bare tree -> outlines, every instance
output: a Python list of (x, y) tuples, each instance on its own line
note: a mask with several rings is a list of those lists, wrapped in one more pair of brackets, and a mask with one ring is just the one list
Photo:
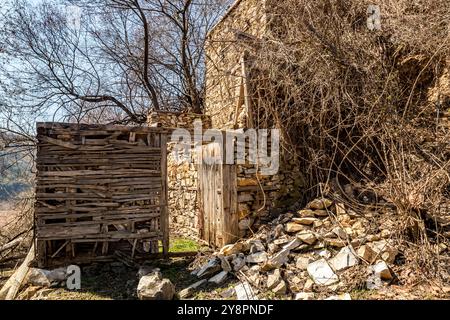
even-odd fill
[[(8, 12), (3, 15), (4, 24), (1, 28), (0, 42), (3, 48), (0, 58), (4, 62), (0, 68), (0, 105), (3, 110), (25, 110), (39, 118), (44, 113), (75, 121), (91, 121), (144, 123), (149, 109), (186, 110), (201, 112), (204, 88), (204, 56), (203, 47), (205, 35), (221, 15), (229, 1), (224, 0), (204, 1), (179, 0), (168, 1), (113, 0), (45, 2), (35, 5), (23, 0), (15, 0)], [(81, 10), (79, 25), (71, 22), (71, 10), (76, 4)]]

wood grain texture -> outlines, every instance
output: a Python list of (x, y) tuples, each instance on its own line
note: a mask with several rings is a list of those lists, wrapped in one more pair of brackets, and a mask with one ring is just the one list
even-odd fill
[(74, 262), (79, 261), (103, 261), (105, 257), (114, 257), (117, 250), (128, 256), (159, 253), (161, 247), (166, 254), (169, 246), (167, 201), (167, 152), (166, 148), (168, 131), (162, 128), (53, 123), (37, 123), (38, 140), (35, 214), (36, 254), (37, 264), (41, 267), (52, 265), (54, 261)]

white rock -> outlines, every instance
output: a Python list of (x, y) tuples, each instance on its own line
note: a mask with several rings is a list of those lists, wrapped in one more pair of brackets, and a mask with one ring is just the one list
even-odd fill
[(196, 276), (200, 278), (205, 277), (220, 271), (221, 270), (220, 259), (212, 258), (214, 259), (211, 259), (196, 272)]
[(375, 275), (379, 275), (379, 276), (382, 280), (389, 281), (393, 279), (393, 277), (388, 266), (385, 261), (379, 261), (373, 266), (372, 267), (373, 272)]
[(267, 283), (267, 287), (268, 289), (272, 289), (276, 287), (282, 280), (281, 274), (279, 269), (277, 269), (268, 275)]
[(226, 271), (222, 271), (213, 277), (208, 280), (208, 282), (216, 284), (218, 284), (218, 285), (224, 282), (226, 279), (228, 275), (228, 272)]
[(290, 242), (282, 247), (284, 248), (282, 249), (287, 250), (285, 249), (289, 250), (293, 250), (300, 246), (302, 242), (297, 238), (296, 238)]
[(27, 277), (27, 282), (35, 286), (45, 287), (49, 287), (57, 285), (62, 281), (66, 280), (67, 276), (67, 268), (60, 268), (52, 270), (48, 270), (36, 268), (30, 268)]
[(249, 263), (263, 263), (267, 261), (267, 253), (265, 252), (258, 252), (247, 256), (246, 258), (246, 262)]
[(299, 256), (296, 261), (296, 268), (300, 269), (301, 270), (306, 270), (308, 266), (312, 261), (311, 261), (312, 259), (310, 258)]
[(295, 299), (296, 300), (314, 300), (314, 293), (308, 292), (300, 292), (296, 294)]
[(336, 271), (340, 271), (356, 265), (359, 263), (358, 259), (356, 255), (351, 247), (345, 247), (340, 250), (340, 251), (336, 256), (329, 260), (329, 263), (332, 268)]
[(253, 290), (248, 282), (244, 282), (239, 284), (235, 287), (236, 297), (237, 295), (237, 300), (258, 300)]
[(350, 294), (348, 293), (343, 294), (339, 295), (331, 296), (330, 297), (325, 299), (326, 300), (352, 300)]
[(172, 300), (175, 293), (175, 288), (169, 279), (163, 279), (160, 272), (155, 272), (148, 275), (143, 276), (140, 280), (137, 289), (137, 294), (140, 300)]
[(303, 231), (307, 228), (304, 225), (298, 224), (294, 222), (291, 222), (286, 224), (285, 231), (288, 233), (294, 233), (302, 231)]
[(308, 265), (307, 269), (308, 273), (314, 282), (319, 285), (323, 285), (328, 286), (333, 284), (339, 281), (338, 277), (333, 271), (324, 258)]
[(322, 249), (319, 253), (319, 256), (323, 258), (327, 259), (331, 258), (332, 255), (330, 251), (326, 249), (323, 250)]

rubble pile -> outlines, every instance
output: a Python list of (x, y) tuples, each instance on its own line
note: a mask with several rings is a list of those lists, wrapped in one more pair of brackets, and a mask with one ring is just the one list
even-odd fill
[[(355, 283), (348, 283), (348, 279), (354, 282), (360, 281), (360, 288), (366, 290), (377, 290), (396, 281), (396, 276), (392, 269), (396, 264), (396, 257), (401, 256), (392, 239), (392, 224), (386, 212), (370, 212), (359, 214), (341, 204), (321, 197), (309, 203), (305, 209), (282, 214), (269, 224), (261, 226), (252, 238), (239, 241), (238, 243), (225, 246), (211, 256), (208, 262), (191, 273), (206, 282), (221, 283), (231, 276), (237, 277), (241, 283), (235, 287), (234, 297), (252, 300), (258, 298), (275, 297), (308, 300), (319, 298), (323, 292), (340, 294), (325, 297), (331, 300), (345, 300), (351, 298), (346, 290), (355, 289)], [(362, 274), (362, 278), (348, 277), (348, 272), (354, 270), (357, 274)], [(184, 295), (180, 298), (186, 298), (190, 295)]]

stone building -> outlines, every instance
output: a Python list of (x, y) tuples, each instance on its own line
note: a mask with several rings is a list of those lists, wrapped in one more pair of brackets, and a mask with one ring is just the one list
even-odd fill
[[(206, 82), (205, 115), (199, 115), (158, 112), (153, 112), (149, 117), (149, 124), (170, 127), (179, 127), (192, 130), (194, 120), (198, 119), (203, 121), (203, 129), (215, 128), (219, 130), (259, 128), (253, 116), (257, 113), (252, 108), (252, 91), (249, 84), (250, 74), (248, 48), (254, 45), (270, 31), (270, 13), (274, 10), (271, 0), (237, 0), (214, 28), (208, 34), (206, 46)], [(259, 166), (249, 163), (235, 165), (231, 171), (235, 176), (232, 180), (233, 201), (231, 210), (232, 214), (236, 214), (239, 227), (233, 232), (233, 236), (224, 241), (225, 243), (245, 235), (254, 223), (268, 216), (272, 209), (289, 205), (300, 197), (300, 191), (304, 183), (301, 172), (294, 157), (281, 153), (280, 169), (276, 175), (263, 175), (259, 173)], [(216, 229), (221, 222), (219, 217), (217, 225), (205, 218), (205, 205), (201, 200), (198, 177), (203, 167), (198, 164), (178, 163), (169, 156), (168, 165), (169, 207), (172, 232), (180, 235), (205, 238), (205, 223), (213, 223)], [(187, 158), (192, 159), (197, 155), (193, 152)]]

